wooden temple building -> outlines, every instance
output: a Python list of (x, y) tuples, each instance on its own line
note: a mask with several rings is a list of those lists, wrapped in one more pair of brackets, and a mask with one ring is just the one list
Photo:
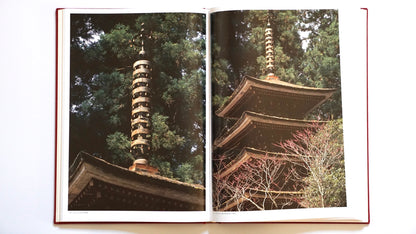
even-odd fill
[(81, 152), (73, 164), (70, 169), (68, 200), (69, 210), (125, 210), (148, 211), (198, 211), (205, 210), (205, 188), (200, 185), (190, 184), (171, 179), (155, 174), (143, 171), (132, 171), (127, 169), (110, 163), (86, 153)]
[[(265, 79), (261, 79), (249, 76), (244, 76), (242, 81), (232, 94), (226, 103), (215, 112), (218, 117), (229, 119), (232, 124), (226, 132), (221, 133), (214, 141), (214, 158), (225, 154), (227, 158), (226, 165), (214, 171), (214, 180), (220, 180), (226, 176), (237, 172), (243, 163), (251, 159), (258, 159), (270, 157), (276, 157), (287, 158), (276, 144), (292, 137), (295, 132), (311, 126), (315, 121), (305, 120), (306, 115), (326, 101), (337, 90), (333, 89), (305, 87), (282, 81), (274, 74), (274, 51), (272, 30), (269, 22), (265, 34), (267, 69), (268, 73)], [(279, 203), (275, 209), (288, 208), (296, 208), (300, 206), (295, 202), (290, 205), (286, 202), (299, 195), (300, 187), (289, 183), (277, 191), (272, 191), (272, 193), (279, 195), (277, 201)], [(245, 202), (244, 198), (237, 199), (231, 196), (229, 200), (222, 203), (219, 211), (230, 211), (237, 210), (236, 206), (240, 203)], [(258, 191), (255, 196), (267, 196)], [(248, 206), (248, 210), (257, 208)], [(274, 178), (277, 182), (281, 178)], [(288, 169), (287, 165), (283, 170)]]
[(143, 28), (140, 35), (141, 41), (141, 49), (138, 60), (133, 63), (132, 100), (131, 127), (131, 154), (135, 157), (135, 161), (128, 169), (110, 163), (81, 151), (70, 168), (69, 175), (68, 210), (125, 210), (148, 211), (200, 211), (205, 210), (205, 188), (200, 185), (186, 183), (160, 176), (157, 168), (148, 165), (148, 161), (151, 150), (151, 114), (150, 101), (151, 63), (146, 56), (144, 49)]

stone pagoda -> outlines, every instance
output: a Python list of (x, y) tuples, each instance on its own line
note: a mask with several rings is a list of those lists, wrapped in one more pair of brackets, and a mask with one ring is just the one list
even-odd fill
[[(275, 75), (273, 36), (272, 29), (269, 22), (265, 31), (265, 39), (267, 74), (265, 80), (249, 76), (245, 76), (242, 81), (232, 94), (226, 103), (215, 112), (217, 116), (235, 121), (229, 129), (214, 140), (214, 157), (225, 154), (227, 158), (227, 165), (214, 172), (214, 178), (220, 179), (238, 170), (241, 165), (251, 158), (280, 157), (282, 154), (281, 150), (276, 144), (291, 138), (294, 132), (311, 126), (315, 121), (305, 120), (305, 116), (330, 98), (336, 89), (306, 87), (285, 82)], [(282, 198), (289, 199), (299, 193), (299, 189), (292, 185), (275, 192), (285, 194)], [(220, 208), (220, 211), (235, 210), (236, 201), (229, 201)], [(283, 203), (276, 208), (283, 208)]]

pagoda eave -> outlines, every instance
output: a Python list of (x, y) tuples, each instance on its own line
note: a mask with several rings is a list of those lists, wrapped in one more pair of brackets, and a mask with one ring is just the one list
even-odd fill
[(69, 209), (78, 210), (86, 210), (90, 209), (97, 210), (183, 210), (204, 210), (205, 204), (205, 188), (200, 185), (189, 184), (146, 172), (134, 172), (127, 169), (107, 162), (86, 153), (81, 153), (74, 162), (70, 169), (68, 193), (68, 199)]
[(294, 155), (282, 153), (270, 152), (253, 148), (248, 147), (244, 147), (240, 152), (233, 160), (226, 165), (223, 169), (213, 175), (218, 179), (220, 179), (228, 175), (238, 169), (242, 164), (246, 162), (250, 159), (252, 158), (259, 159), (269, 159), (267, 158), (275, 159), (277, 158), (283, 161), (297, 162), (297, 163), (301, 162), (297, 157), (297, 155)]
[[(337, 90), (330, 88), (320, 88), (306, 87), (289, 83), (279, 80), (263, 80), (249, 76), (245, 76), (240, 84), (230, 97), (230, 98), (221, 108), (216, 111), (217, 116), (227, 118), (239, 118), (244, 111), (262, 112), (256, 106), (251, 104), (246, 104), (251, 100), (257, 101), (263, 105), (263, 109), (273, 109), (278, 111), (272, 115), (295, 118), (302, 118), (331, 97), (331, 95)], [(282, 107), (275, 106), (277, 102), (292, 105), (285, 108), (288, 110), (295, 110), (295, 112), (290, 114), (292, 116), (282, 116), (286, 111), (279, 112)]]
[[(242, 142), (246, 139), (256, 139), (260, 144), (262, 140), (256, 134), (252, 135), (252, 131), (257, 129), (275, 133), (271, 136), (263, 136), (270, 142), (262, 142), (265, 144), (275, 144), (287, 139), (296, 131), (312, 127), (314, 124), (325, 123), (320, 121), (301, 120), (271, 116), (252, 112), (244, 112), (240, 119), (224, 134), (216, 139), (214, 142), (214, 146), (218, 148), (232, 148), (236, 143)], [(245, 145), (245, 147), (255, 147), (257, 146)]]

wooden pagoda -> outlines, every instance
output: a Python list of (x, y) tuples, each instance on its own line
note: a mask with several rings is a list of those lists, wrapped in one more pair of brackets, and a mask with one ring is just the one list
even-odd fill
[[(265, 80), (249, 76), (245, 76), (237, 88), (232, 94), (226, 103), (215, 112), (218, 117), (234, 120), (234, 124), (214, 140), (214, 157), (218, 158), (222, 155), (227, 155), (226, 166), (219, 168), (214, 173), (215, 179), (219, 180), (224, 177), (239, 170), (242, 164), (253, 158), (281, 157), (282, 161), (289, 158), (275, 145), (292, 137), (293, 133), (311, 126), (315, 121), (305, 120), (305, 116), (330, 98), (337, 89), (307, 87), (282, 81), (273, 73), (274, 67), (274, 60), (272, 30), (269, 23), (266, 32), (266, 48), (267, 74)], [(281, 191), (272, 191), (276, 194), (280, 194), (281, 204), (276, 208), (295, 208), (296, 204), (287, 207), (287, 200), (299, 195), (299, 188), (288, 182), (287, 186), (283, 186)], [(238, 203), (244, 202), (244, 198), (239, 201), (232, 199), (222, 204), (220, 211), (235, 210)], [(256, 193), (257, 197), (263, 193)]]

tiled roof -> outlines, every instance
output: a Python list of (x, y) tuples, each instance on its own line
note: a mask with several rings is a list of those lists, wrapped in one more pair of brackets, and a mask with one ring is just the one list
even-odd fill
[(116, 186), (122, 187), (130, 191), (135, 191), (159, 196), (184, 202), (190, 202), (204, 206), (205, 199), (205, 188), (201, 185), (185, 183), (183, 182), (157, 175), (145, 172), (140, 172), (130, 171), (127, 169), (110, 163), (102, 159), (93, 156), (87, 153), (81, 152), (71, 166), (69, 173), (69, 186), (68, 190), (69, 198), (69, 203), (83, 190), (92, 179), (103, 181), (108, 184), (112, 184)]
[[(241, 137), (245, 137), (242, 135), (247, 135), (249, 131), (255, 128), (260, 127), (266, 129), (271, 130), (275, 128), (285, 128), (294, 130), (299, 129), (303, 129), (311, 126), (315, 123), (320, 123), (319, 121), (303, 120), (286, 118), (266, 115), (247, 111), (241, 117), (228, 131), (219, 137), (214, 141), (214, 146), (219, 147), (231, 146), (233, 144), (229, 142), (237, 141)], [(276, 131), (276, 135), (281, 132)]]
[[(294, 118), (303, 118), (308, 113), (327, 100), (336, 90), (331, 88), (319, 88), (307, 87), (293, 84), (279, 80), (263, 80), (249, 76), (245, 76), (243, 80), (224, 105), (217, 110), (216, 113), (219, 117), (232, 118), (238, 118), (245, 111), (260, 112), (255, 109), (247, 109), (250, 108), (256, 108), (252, 105), (244, 105), (245, 102), (249, 102), (256, 98), (274, 97), (270, 107), (265, 109), (271, 110), (275, 108), (269, 108), (275, 106), (279, 101), (285, 103), (292, 102), (296, 102), (299, 106), (289, 107), (289, 109), (298, 109), (296, 116), (287, 116)], [(265, 113), (268, 114), (282, 116), (278, 114)], [(267, 103), (264, 100), (263, 103)]]

